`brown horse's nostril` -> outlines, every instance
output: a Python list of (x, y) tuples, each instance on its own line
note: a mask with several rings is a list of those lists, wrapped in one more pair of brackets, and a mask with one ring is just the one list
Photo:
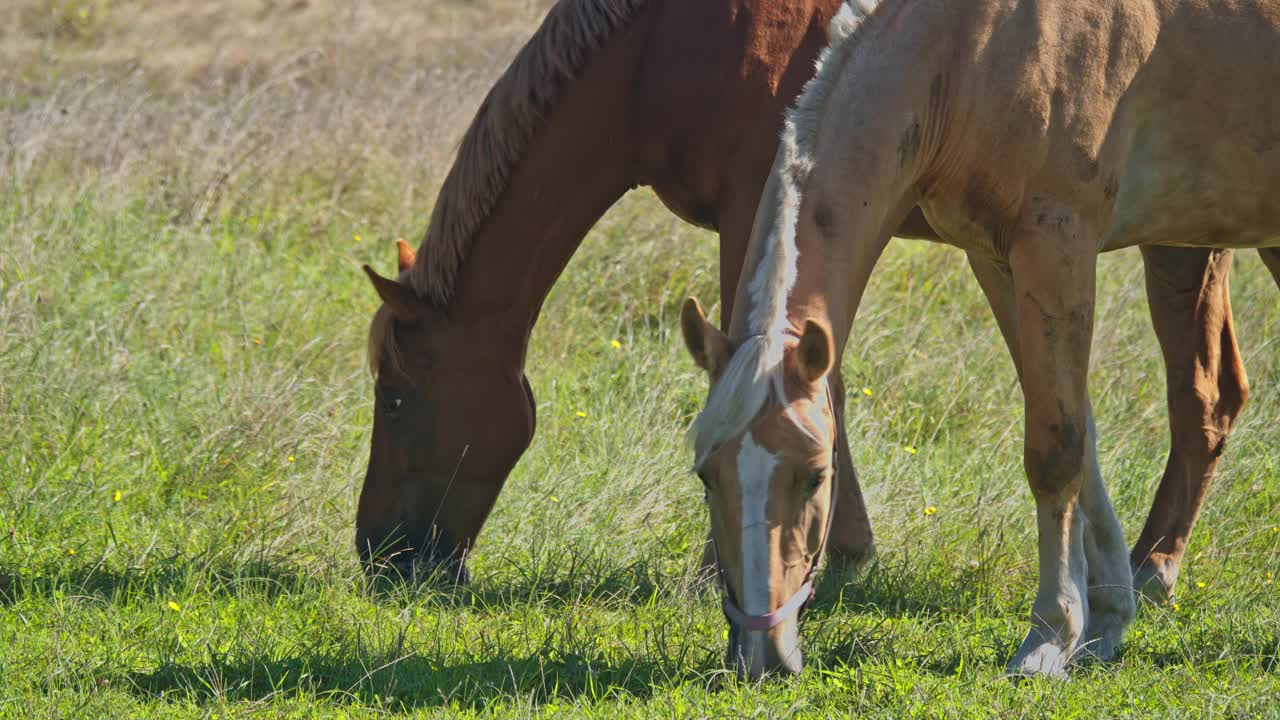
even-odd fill
[(403, 580), (410, 580), (414, 577), (415, 563), (415, 557), (413, 551), (405, 551), (390, 559), (388, 564)]
[[(464, 552), (449, 541), (443, 532), (433, 532), (435, 542), (425, 543), (426, 547), (420, 548), (407, 546), (403, 538), (393, 542), (384, 542), (382, 551), (361, 551), (361, 559), (367, 573), (371, 576), (391, 577), (403, 582), (428, 582), (447, 587), (468, 584), (472, 577), (466, 565)], [(400, 548), (392, 551), (397, 544)]]

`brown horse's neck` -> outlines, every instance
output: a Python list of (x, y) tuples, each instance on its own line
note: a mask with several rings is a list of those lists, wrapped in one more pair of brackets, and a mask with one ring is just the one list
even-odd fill
[(627, 77), (637, 49), (635, 28), (619, 30), (567, 88), (523, 154), (499, 202), (480, 227), (459, 270), (454, 295), (446, 309), (451, 322), (476, 333), (470, 339), (487, 358), (522, 369), (529, 336), (546, 295), (591, 227), (634, 183), (626, 115), (625, 88), (609, 78)]

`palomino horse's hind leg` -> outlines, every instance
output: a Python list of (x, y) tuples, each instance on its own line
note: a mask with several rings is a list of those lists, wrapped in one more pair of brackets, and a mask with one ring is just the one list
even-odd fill
[(1233, 332), (1228, 283), (1232, 254), (1230, 250), (1191, 248), (1143, 247), (1147, 291), (1154, 328), (1163, 353), (1166, 368), (1171, 444), (1167, 465), (1142, 532), (1131, 553), (1137, 591), (1156, 601), (1171, 599), (1182, 557), (1233, 423), (1248, 396), (1247, 380)]
[(1086, 415), (1088, 434), (1087, 442), (1088, 462), (1085, 482), (1080, 499), (1086, 521), (1084, 539), (1087, 567), (1089, 613), (1082, 650), (1092, 656), (1105, 660), (1114, 659), (1128, 627), (1136, 615), (1136, 603), (1133, 591), (1133, 579), (1123, 530), (1108, 496), (1097, 457), (1097, 435), (1092, 408), (1089, 402)]
[[(1132, 578), (1127, 560), (1123, 530), (1107, 496), (1097, 456), (1096, 435), (1091, 404), (1085, 406), (1088, 437), (1086, 444), (1086, 478), (1080, 494), (1080, 503), (1085, 520), (1083, 539), (1087, 573), (1088, 620), (1084, 630), (1084, 649), (1103, 659), (1114, 658), (1124, 631), (1136, 613), (1132, 589)], [(996, 318), (1020, 378), (1018, 326), (1010, 269), (988, 260), (970, 255), (968, 260)]]

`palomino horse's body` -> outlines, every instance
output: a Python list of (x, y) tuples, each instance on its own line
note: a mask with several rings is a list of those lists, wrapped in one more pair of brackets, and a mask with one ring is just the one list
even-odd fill
[[(1168, 307), (1152, 302), (1170, 370), (1170, 406), (1201, 421), (1200, 430), (1174, 434), (1174, 455), (1198, 471), (1221, 452), (1230, 421), (1244, 401), (1243, 372), (1231, 337), (1222, 247), (1257, 247), (1280, 282), (1280, 97), (1280, 1), (1156, 0), (1120, 3), (1098, 0), (886, 0), (866, 17), (844, 12), (817, 75), (791, 112), (757, 218), (729, 336), (718, 334), (692, 302), (683, 317), (686, 341), (716, 382), (694, 429), (698, 464), (710, 490), (713, 524), (731, 591), (747, 617), (769, 616), (772, 627), (748, 634), (747, 670), (796, 669), (800, 648), (792, 620), (780, 622), (769, 613), (793, 597), (822, 537), (831, 490), (829, 453), (836, 437), (824, 377), (838, 362), (870, 273), (899, 220), (917, 203), (944, 240), (967, 251), (1014, 359), (1025, 398), (1025, 467), (1037, 506), (1040, 576), (1030, 631), (1009, 665), (1013, 673), (1060, 674), (1078, 650), (1112, 658), (1135, 609), (1129, 558), (1100, 473), (1086, 380), (1094, 310), (1096, 254), (1106, 250), (1143, 245), (1149, 290), (1197, 286), (1204, 295), (1172, 295)], [(1174, 515), (1188, 534), (1205, 485), (1189, 482), (1161, 490), (1153, 515)], [(1187, 358), (1170, 339), (1170, 320), (1185, 331), (1204, 330), (1201, 346), (1218, 349), (1219, 356)], [(1230, 392), (1210, 383), (1215, 375), (1241, 378)], [(1176, 387), (1185, 381), (1204, 391), (1193, 401)], [(1202, 264), (1198, 283), (1186, 277), (1197, 256)], [(1160, 542), (1145, 533), (1136, 555)], [(1207, 313), (1201, 305), (1220, 293), (1221, 304)]]
[[(810, 76), (840, 0), (647, 0), (562, 0), (491, 92), (466, 135), (415, 261), (413, 252), (402, 253), (402, 282), (376, 281), (388, 304), (377, 314), (370, 337), (371, 362), (379, 378), (370, 463), (358, 506), (356, 541), (362, 557), (382, 554), (406, 572), (416, 560), (454, 559), (449, 571), (465, 575), (461, 554), (472, 546), (510, 470), (533, 435), (534, 405), (523, 371), (526, 344), (544, 297), (586, 232), (602, 212), (633, 185), (649, 184), (677, 215), (720, 232), (722, 321), (728, 323), (756, 208), (774, 153), (784, 111)], [(1172, 427), (1175, 438), (1195, 438), (1207, 428), (1223, 438), (1245, 392), (1226, 305), (1226, 274), (1230, 257), (1185, 250), (1164, 250), (1148, 260), (1149, 294), (1167, 364)], [(1180, 439), (1171, 455), (1148, 528), (1134, 551), (1135, 564), (1145, 561), (1156, 586), (1169, 589), (1216, 458), (1182, 451), (1194, 444)], [(857, 561), (871, 553), (871, 534), (848, 453), (841, 452), (841, 497), (831, 545), (834, 557)], [(911, 213), (899, 234), (930, 237), (920, 212)], [(842, 412), (837, 376), (836, 413)]]

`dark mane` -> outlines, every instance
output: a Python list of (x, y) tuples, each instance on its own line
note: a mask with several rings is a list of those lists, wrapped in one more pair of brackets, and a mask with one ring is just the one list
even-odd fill
[(408, 276), (413, 289), (421, 296), (440, 306), (449, 302), (458, 272), (469, 251), (475, 232), (497, 204), (505, 190), (510, 174), (567, 84), (576, 78), (590, 57), (615, 30), (625, 25), (647, 4), (647, 0), (560, 0), (486, 97), (462, 141), (458, 155), (443, 184), (426, 234)]

